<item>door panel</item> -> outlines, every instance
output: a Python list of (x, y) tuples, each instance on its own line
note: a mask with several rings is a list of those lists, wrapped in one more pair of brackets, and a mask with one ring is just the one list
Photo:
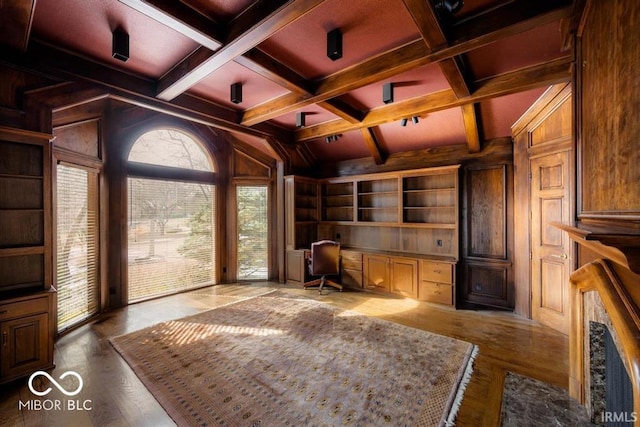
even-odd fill
[(531, 248), (532, 318), (563, 333), (568, 334), (570, 317), (568, 294), (568, 278), (571, 266), (569, 254), (570, 246), (568, 235), (552, 225), (553, 222), (566, 222), (570, 220), (569, 151), (532, 158), (530, 162), (531, 178)]

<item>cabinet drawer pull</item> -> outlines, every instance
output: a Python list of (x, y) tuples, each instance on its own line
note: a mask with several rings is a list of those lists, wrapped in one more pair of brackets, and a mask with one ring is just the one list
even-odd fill
[(443, 273), (442, 272), (441, 270), (434, 270), (434, 273), (439, 274)]
[(7, 314), (8, 312), (8, 310), (2, 310), (1, 312), (0, 310), (0, 315)]

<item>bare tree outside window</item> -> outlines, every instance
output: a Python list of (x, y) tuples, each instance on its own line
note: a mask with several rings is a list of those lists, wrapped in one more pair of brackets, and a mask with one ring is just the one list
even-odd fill
[(188, 182), (157, 178), (163, 171), (162, 167), (167, 167), (212, 172), (213, 168), (207, 154), (195, 140), (183, 132), (169, 129), (151, 131), (138, 139), (130, 152), (129, 161), (159, 166), (158, 173), (151, 179), (143, 177), (128, 177), (128, 214), (129, 302), (177, 292), (215, 283), (215, 228), (213, 223), (215, 216), (215, 185), (205, 182)]

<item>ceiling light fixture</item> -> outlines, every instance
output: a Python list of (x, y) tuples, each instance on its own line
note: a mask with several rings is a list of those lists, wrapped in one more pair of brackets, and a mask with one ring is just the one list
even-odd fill
[(383, 85), (383, 89), (382, 100), (384, 104), (388, 104), (393, 102), (394, 100), (394, 84), (392, 83), (388, 83)]
[(336, 134), (334, 135), (332, 135), (325, 137), (325, 142), (328, 144), (332, 142), (333, 142), (337, 141), (340, 136), (341, 135)]
[(242, 83), (238, 82), (231, 84), (230, 91), (230, 99), (232, 103), (238, 104), (242, 102)]
[(418, 116), (414, 116), (412, 117), (412, 121), (414, 124), (418, 124), (419, 120), (419, 117)]
[(463, 0), (436, 0), (434, 4), (435, 10), (441, 14), (452, 15), (456, 13), (461, 9), (464, 4)]
[(306, 126), (306, 113), (302, 112), (298, 112), (296, 115), (296, 127), (298, 128), (302, 128)]
[(112, 54), (113, 58), (126, 62), (129, 58), (129, 36), (122, 28), (118, 28), (113, 31), (112, 44)]
[(337, 28), (327, 33), (327, 55), (330, 59), (334, 61), (342, 57), (343, 52), (342, 45), (342, 34), (339, 28)]
[(407, 125), (408, 119), (406, 118), (402, 118), (400, 122), (400, 125), (404, 127)]

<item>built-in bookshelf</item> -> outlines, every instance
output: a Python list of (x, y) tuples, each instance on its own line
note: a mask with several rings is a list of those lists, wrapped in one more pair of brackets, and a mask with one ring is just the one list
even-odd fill
[(50, 207), (50, 177), (48, 171), (50, 159), (49, 135), (0, 127), (0, 271), (5, 272), (0, 279), (0, 293), (29, 289), (40, 290), (50, 287), (51, 265), (49, 261), (50, 247), (49, 237), (50, 227), (48, 223), (50, 216), (45, 213)]
[(457, 220), (457, 180), (455, 174), (448, 173), (434, 174), (429, 175), (407, 176), (402, 179), (403, 187), (402, 191), (403, 197), (403, 223), (429, 224), (436, 225), (444, 228), (455, 227)]
[(358, 214), (357, 221), (362, 222), (393, 223), (398, 222), (398, 177), (392, 177), (388, 178), (357, 181), (357, 187), (358, 191), (357, 196), (357, 210)]
[(320, 216), (318, 237), (340, 239), (342, 243), (349, 246), (402, 252), (437, 255), (458, 259), (459, 199), (459, 165), (325, 179), (320, 182)]
[(319, 202), (319, 196), (318, 192), (319, 184), (316, 180), (291, 175), (285, 177), (286, 241), (287, 249), (308, 248), (313, 241), (317, 240), (317, 233)]
[(354, 201), (353, 182), (339, 182), (337, 183), (327, 183), (322, 185), (321, 212), (321, 221), (354, 221)]

